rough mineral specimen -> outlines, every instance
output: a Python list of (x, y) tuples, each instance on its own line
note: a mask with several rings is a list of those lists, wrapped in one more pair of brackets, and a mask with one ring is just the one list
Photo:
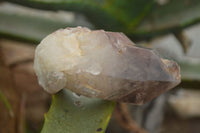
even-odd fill
[(101, 30), (92, 31), (87, 28), (78, 27), (76, 28), (71, 28), (61, 29), (49, 35), (44, 39), (41, 42), (36, 48), (34, 66), (40, 84), (48, 93), (55, 93), (64, 88), (66, 88), (80, 95), (91, 97), (97, 97), (103, 99), (116, 101), (129, 102), (136, 104), (141, 104), (150, 100), (155, 97), (176, 86), (180, 81), (180, 69), (176, 62), (162, 59), (155, 53), (152, 50), (138, 47), (122, 33), (108, 32)]

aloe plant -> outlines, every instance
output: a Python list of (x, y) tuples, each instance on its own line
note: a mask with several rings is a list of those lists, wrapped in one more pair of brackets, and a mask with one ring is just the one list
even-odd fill
[(104, 132), (111, 117), (113, 109), (115, 105), (115, 102), (107, 101), (95, 98), (88, 98), (83, 96), (79, 96), (74, 93), (73, 93), (68, 90), (65, 89), (53, 95), (53, 100), (50, 109), (46, 115), (45, 116), (45, 122), (43, 128), (41, 132), (44, 133), (96, 133), (104, 133)]
[[(67, 26), (76, 26), (76, 25), (64, 20), (65, 19), (59, 19), (53, 20), (55, 19), (46, 15), (48, 13), (39, 11), (29, 10), (25, 8), (21, 9), (21, 7), (16, 7), (13, 5), (2, 4), (0, 8), (0, 17), (1, 15), (0, 24), (0, 35), (4, 37), (8, 37), (20, 40), (27, 41), (34, 43), (38, 43), (47, 35), (60, 28), (63, 28)], [(55, 16), (57, 15), (51, 14)]]
[(60, 1), (54, 0), (47, 0), (49, 1), (41, 0), (19, 0), (21, 1), (16, 0), (10, 1), (13, 2), (28, 6), (35, 8), (50, 10), (67, 10), (79, 12), (83, 14), (98, 28), (107, 29), (105, 30), (120, 31), (127, 32), (133, 29), (144, 17), (152, 7), (154, 0), (139, 0), (141, 1), (133, 0), (124, 1), (118, 0), (113, 1), (111, 0), (96, 1), (92, 0), (58, 0)]
[(7, 0), (13, 2), (27, 6), (35, 8), (43, 9), (48, 10), (67, 10), (72, 11), (79, 12), (85, 15), (88, 19), (88, 20), (94, 24), (96, 28), (99, 28), (107, 30), (116, 31), (121, 31), (127, 34), (131, 37), (147, 38), (153, 36), (170, 32), (174, 32), (191, 25), (200, 22), (200, 0), (181, 0), (167, 1), (167, 3), (163, 4), (160, 3), (159, 0), (125, 0), (127, 1), (115, 0), (116, 1), (110, 0), (95, 1), (93, 0)]

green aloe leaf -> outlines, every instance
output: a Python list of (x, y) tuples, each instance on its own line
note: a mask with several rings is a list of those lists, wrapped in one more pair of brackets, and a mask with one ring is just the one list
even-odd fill
[(157, 3), (148, 15), (144, 19), (140, 24), (134, 31), (135, 35), (142, 37), (150, 37), (166, 33), (171, 32), (175, 32), (179, 30), (189, 26), (200, 22), (200, 1), (198, 0), (167, 0), (167, 3), (161, 5)]
[(180, 61), (179, 63), (181, 70), (181, 77), (182, 81), (180, 85), (181, 87), (190, 88), (192, 87), (193, 88), (199, 89), (200, 83), (200, 62), (192, 62), (184, 61)]
[(167, 0), (166, 3), (162, 4), (161, 0), (7, 0), (9, 1), (32, 7), (41, 9), (54, 10), (68, 10), (82, 13), (98, 28), (114, 31), (120, 31), (125, 33), (131, 37), (135, 37), (143, 39), (170, 32), (174, 32), (194, 24), (200, 22), (200, 0)]
[(29, 6), (35, 8), (50, 10), (68, 10), (82, 13), (83, 14), (98, 28), (114, 31), (121, 31), (127, 33), (132, 32), (133, 30), (148, 13), (153, 6), (155, 2), (155, 0), (6, 0), (12, 2), (13, 2), (27, 6)]
[(44, 133), (103, 133), (105, 130), (110, 119), (115, 103), (113, 102), (98, 99), (94, 98), (89, 98), (82, 96), (78, 96), (75, 94), (66, 89), (63, 89), (63, 90), (54, 95), (53, 96), (53, 100), (50, 109), (46, 115), (45, 116), (45, 122), (43, 128), (41, 132)]
[(199, 62), (197, 63), (181, 62), (179, 64), (182, 70), (181, 73), (183, 81), (184, 80), (199, 80), (200, 82), (200, 64)]
[(13, 113), (11, 105), (8, 100), (3, 94), (0, 88), (0, 100), (2, 100), (9, 112), (12, 117), (13, 115)]
[(0, 35), (6, 37), (10, 37), (23, 40), (32, 42), (37, 43), (41, 41), (45, 36), (51, 33), (60, 28), (65, 28), (68, 26), (76, 26), (76, 23), (69, 22), (64, 19), (57, 17), (55, 13), (50, 13), (42, 11), (26, 9), (26, 8), (9, 5), (5, 4), (0, 6)]

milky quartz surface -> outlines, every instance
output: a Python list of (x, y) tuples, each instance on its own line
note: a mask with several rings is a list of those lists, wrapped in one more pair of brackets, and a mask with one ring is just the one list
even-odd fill
[(64, 88), (69, 89), (77, 94), (89, 97), (97, 97), (103, 99), (116, 101), (129, 102), (136, 104), (141, 104), (148, 101), (174, 87), (180, 82), (179, 67), (176, 62), (162, 59), (156, 54), (152, 50), (138, 47), (122, 33), (112, 32), (108, 32), (101, 30), (92, 31), (86, 28), (78, 27), (76, 28), (71, 28), (61, 29), (49, 35), (41, 41), (41, 43), (37, 46), (35, 54), (34, 67), (37, 76), (38, 76), (39, 83), (48, 93), (55, 93)]

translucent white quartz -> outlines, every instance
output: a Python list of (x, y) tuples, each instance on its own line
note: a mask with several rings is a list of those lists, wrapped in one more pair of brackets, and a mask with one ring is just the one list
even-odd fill
[(143, 48), (137, 47), (122, 33), (107, 32), (100, 30), (92, 31), (86, 28), (79, 27), (75, 28), (71, 28), (61, 29), (49, 35), (41, 41), (41, 43), (37, 46), (35, 54), (34, 67), (36, 73), (40, 84), (48, 93), (55, 93), (64, 88), (66, 88), (80, 95), (91, 97), (96, 97), (108, 100), (129, 102), (137, 104), (141, 104), (157, 96), (180, 83), (179, 67), (176, 62), (161, 59), (160, 57), (151, 50)]

